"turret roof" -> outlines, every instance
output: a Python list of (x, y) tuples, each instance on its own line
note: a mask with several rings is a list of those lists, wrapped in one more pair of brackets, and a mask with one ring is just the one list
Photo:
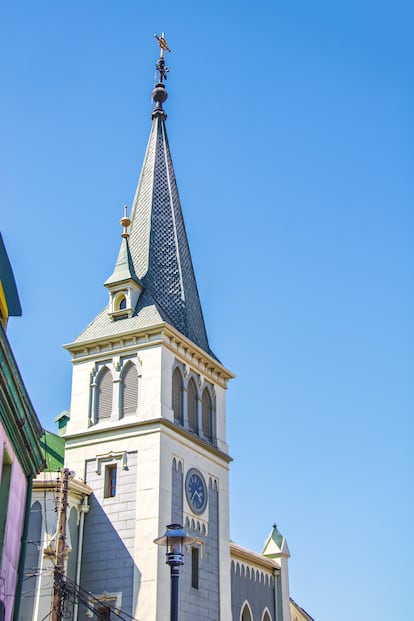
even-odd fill
[(262, 552), (263, 555), (270, 558), (277, 558), (281, 556), (285, 556), (289, 557), (290, 555), (289, 549), (285, 538), (279, 531), (276, 525), (277, 524), (273, 524), (272, 530), (270, 534), (265, 542)]
[(123, 237), (114, 271), (104, 284), (108, 285), (129, 280), (139, 281), (136, 276), (132, 259), (129, 249), (128, 240), (127, 238)]

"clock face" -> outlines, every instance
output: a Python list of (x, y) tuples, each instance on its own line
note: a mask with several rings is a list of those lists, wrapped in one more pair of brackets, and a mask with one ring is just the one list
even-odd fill
[(188, 503), (194, 513), (199, 514), (203, 513), (206, 507), (207, 501), (207, 489), (206, 484), (202, 475), (199, 471), (192, 467), (187, 473), (185, 485), (186, 495)]

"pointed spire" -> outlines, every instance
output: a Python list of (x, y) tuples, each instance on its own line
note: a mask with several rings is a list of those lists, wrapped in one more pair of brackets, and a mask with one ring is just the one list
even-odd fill
[[(169, 51), (164, 35), (157, 37), (160, 47), (160, 56), (156, 64), (159, 79), (151, 93), (155, 106), (152, 112), (152, 125), (144, 161), (130, 216), (129, 236), (123, 237), (117, 262), (113, 273), (105, 284), (110, 293), (110, 312), (106, 309), (90, 324), (78, 338), (77, 343), (122, 332), (135, 331), (165, 322), (169, 324), (207, 353), (215, 357), (209, 346), (181, 208), (177, 185), (165, 125), (167, 116), (162, 106), (168, 97), (164, 82), (169, 68), (165, 66), (164, 53)], [(126, 294), (127, 299), (138, 301), (126, 318), (122, 313), (120, 283), (123, 278), (128, 278), (132, 288), (136, 284), (138, 296)], [(108, 321), (108, 313), (111, 319), (122, 319), (122, 321)]]
[(144, 162), (131, 213), (130, 248), (137, 276), (142, 281), (147, 293), (151, 295), (162, 316), (178, 330), (207, 352), (211, 353), (209, 346), (187, 238), (165, 125), (166, 115), (162, 107), (168, 96), (162, 80), (166, 78), (166, 69), (164, 63), (160, 66), (164, 51), (168, 50), (163, 34), (160, 45), (161, 54), (156, 66), (161, 80), (156, 85), (152, 94), (155, 105), (152, 115), (152, 126)]

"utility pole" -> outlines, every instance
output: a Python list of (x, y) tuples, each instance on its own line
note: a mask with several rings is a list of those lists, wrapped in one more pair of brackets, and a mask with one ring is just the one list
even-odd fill
[(51, 621), (62, 621), (64, 600), (64, 572), (65, 568), (64, 564), (65, 560), (66, 536), (66, 529), (68, 498), (68, 492), (69, 470), (64, 468), (62, 475), (60, 490), (60, 495), (57, 524), (55, 558), (54, 580), (53, 587), (51, 611)]

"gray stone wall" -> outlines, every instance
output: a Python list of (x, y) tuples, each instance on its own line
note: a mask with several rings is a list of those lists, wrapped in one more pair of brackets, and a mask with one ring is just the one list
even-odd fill
[[(81, 587), (96, 596), (105, 593), (111, 594), (116, 593), (121, 594), (120, 607), (129, 615), (133, 615), (133, 584), (135, 567), (133, 558), (135, 533), (137, 472), (137, 452), (128, 453), (127, 466), (123, 470), (121, 459), (101, 463), (100, 472), (96, 472), (96, 460), (86, 461), (86, 482), (95, 490), (90, 499), (90, 512), (85, 516), (84, 541), (82, 556)], [(105, 482), (105, 466), (110, 463), (117, 463), (117, 479), (116, 496), (109, 498), (104, 498)], [(86, 611), (85, 605), (80, 605), (80, 619)]]
[(237, 562), (232, 561), (231, 566), (232, 621), (240, 621), (240, 617), (243, 605), (247, 600), (252, 614), (252, 621), (262, 621), (263, 615), (267, 607), (273, 621), (277, 621), (282, 616), (275, 616), (274, 577), (270, 574), (248, 567)]
[(171, 523), (176, 523), (183, 524), (183, 477), (182, 464), (175, 459), (173, 459), (172, 472), (172, 498), (171, 519)]
[(219, 621), (220, 617), (219, 588), (220, 571), (219, 564), (219, 543), (218, 536), (219, 532), (218, 513), (219, 494), (217, 484), (210, 479), (209, 484), (209, 494), (207, 516), (203, 515), (203, 519), (208, 519), (208, 526), (206, 531), (205, 525), (196, 519), (186, 520), (185, 528), (189, 534), (200, 540), (199, 573), (199, 589), (192, 587), (192, 572), (191, 545), (185, 556), (184, 563), (180, 572), (180, 609), (179, 613), (180, 621)]

